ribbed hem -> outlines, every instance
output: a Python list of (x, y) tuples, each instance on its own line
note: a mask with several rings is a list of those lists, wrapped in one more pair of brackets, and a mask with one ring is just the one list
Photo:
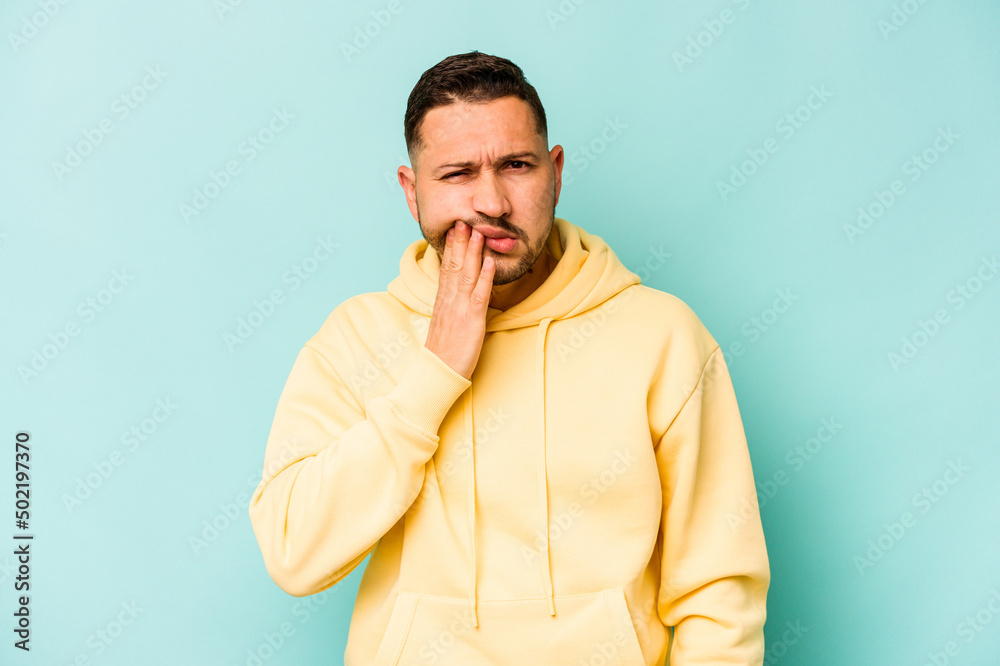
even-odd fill
[(460, 396), (470, 387), (472, 382), (456, 372), (433, 352), (421, 345), (411, 365), (394, 388), (385, 396), (397, 414), (435, 437), (446, 414)]

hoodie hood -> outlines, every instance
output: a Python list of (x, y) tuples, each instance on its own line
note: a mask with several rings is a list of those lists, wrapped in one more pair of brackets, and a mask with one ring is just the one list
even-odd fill
[[(546, 247), (557, 264), (553, 271), (538, 289), (521, 302), (505, 311), (489, 307), (486, 318), (486, 332), (498, 331), (540, 325), (542, 321), (569, 318), (598, 306), (630, 285), (640, 283), (639, 277), (624, 266), (604, 240), (561, 218), (556, 217)], [(436, 295), (440, 268), (440, 257), (424, 238), (412, 243), (405, 251), (400, 261), (400, 273), (387, 287), (388, 292), (411, 309), (426, 316), (431, 316)]]
[[(542, 589), (549, 602), (550, 615), (556, 615), (549, 551), (548, 485), (546, 466), (545, 389), (545, 344), (548, 327), (552, 321), (570, 318), (593, 309), (627, 288), (641, 282), (639, 277), (624, 266), (604, 240), (557, 216), (545, 247), (557, 263), (551, 274), (536, 290), (521, 302), (506, 310), (489, 307), (486, 316), (486, 333), (529, 327), (537, 327), (535, 351), (535, 386), (538, 409), (538, 489), (540, 544), (539, 571)], [(387, 292), (415, 312), (430, 317), (436, 297), (440, 267), (440, 257), (424, 238), (409, 245), (400, 261), (400, 274), (388, 284)], [(463, 412), (467, 440), (473, 442), (470, 462), (468, 516), (471, 550), (470, 602), (474, 627), (478, 626), (476, 582), (475, 527), (475, 454), (473, 406), (473, 385), (464, 393)]]

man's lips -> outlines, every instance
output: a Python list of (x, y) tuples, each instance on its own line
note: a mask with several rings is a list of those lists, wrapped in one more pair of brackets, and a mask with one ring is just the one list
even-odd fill
[(486, 238), (517, 238), (513, 234), (500, 230), (494, 227), (480, 226), (474, 228)]

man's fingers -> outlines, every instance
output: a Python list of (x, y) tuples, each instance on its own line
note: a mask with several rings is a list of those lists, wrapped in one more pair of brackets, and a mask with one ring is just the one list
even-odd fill
[(442, 271), (447, 270), (450, 266), (451, 258), (453, 254), (453, 229), (449, 229), (446, 233), (446, 239), (445, 246), (440, 259), (440, 264)]
[(454, 272), (460, 272), (465, 263), (467, 250), (469, 239), (469, 227), (458, 222), (453, 228), (452, 233), (453, 237), (452, 242), (451, 262), (450, 267)]
[(461, 274), (461, 285), (468, 288), (466, 292), (471, 292), (478, 280), (481, 270), (484, 240), (484, 238), (481, 233), (470, 229), (470, 236), (466, 250), (465, 258), (463, 262)]
[(490, 302), (494, 272), (495, 262), (492, 257), (486, 256), (482, 262), (482, 267), (475, 287), (471, 296), (471, 301), (477, 305)]
[(441, 279), (439, 285), (439, 294), (444, 293), (453, 295), (466, 294), (477, 306), (489, 302), (491, 297), (493, 274), (495, 263), (491, 257), (487, 263), (483, 254), (485, 238), (481, 233), (462, 223), (458, 223), (446, 232), (445, 248), (441, 260)]

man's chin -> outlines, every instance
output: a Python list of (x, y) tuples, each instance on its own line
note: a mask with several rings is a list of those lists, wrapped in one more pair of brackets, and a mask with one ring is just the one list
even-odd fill
[(493, 255), (498, 263), (495, 264), (493, 286), (499, 286), (514, 282), (526, 275), (529, 267), (526, 267), (519, 262), (519, 258), (501, 254), (499, 255)]

